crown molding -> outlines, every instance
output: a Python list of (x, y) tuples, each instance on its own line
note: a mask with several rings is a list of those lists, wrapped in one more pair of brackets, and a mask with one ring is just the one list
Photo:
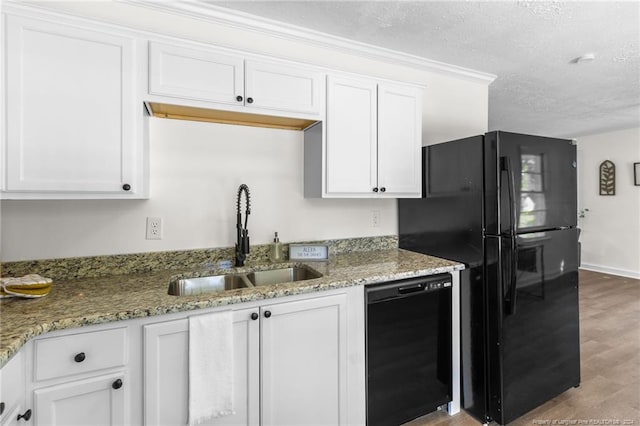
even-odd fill
[(181, 15), (234, 28), (297, 42), (301, 42), (318, 47), (342, 51), (346, 53), (397, 65), (402, 65), (474, 81), (478, 83), (489, 85), (496, 79), (496, 75), (428, 59), (421, 57), (344, 38), (250, 14), (213, 5), (194, 0), (163, 1), (141, 0), (115, 0), (119, 2), (169, 13)]

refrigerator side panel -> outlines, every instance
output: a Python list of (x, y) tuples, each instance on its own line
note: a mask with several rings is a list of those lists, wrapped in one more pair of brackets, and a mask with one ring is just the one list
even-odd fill
[(507, 273), (508, 259), (509, 254), (508, 245), (503, 237), (495, 236), (486, 236), (485, 241), (485, 267), (484, 284), (486, 296), (485, 302), (486, 342), (486, 346), (487, 408), (486, 412), (489, 420), (494, 420), (502, 424), (503, 378), (502, 339), (502, 327), (505, 277)]
[[(498, 185), (499, 197), (498, 203), (500, 222), (498, 233), (508, 232), (512, 214), (510, 210), (510, 199), (514, 201), (516, 232), (522, 233), (576, 226), (577, 218), (577, 190), (576, 147), (569, 140), (502, 132), (497, 132), (497, 158), (501, 160)], [(507, 186), (512, 183), (514, 189), (510, 192)]]
[(482, 423), (487, 423), (487, 371), (486, 367), (488, 362), (485, 335), (486, 325), (484, 304), (485, 300), (485, 287), (483, 283), (484, 267), (474, 267), (466, 269), (461, 272), (460, 294), (460, 325), (461, 347), (461, 368), (462, 372), (461, 393), (461, 406), (467, 413), (472, 415)]
[(482, 137), (480, 136), (423, 147), (423, 199), (398, 199), (399, 246), (402, 248), (458, 261), (470, 265), (482, 265), (482, 163), (476, 160), (482, 156)]

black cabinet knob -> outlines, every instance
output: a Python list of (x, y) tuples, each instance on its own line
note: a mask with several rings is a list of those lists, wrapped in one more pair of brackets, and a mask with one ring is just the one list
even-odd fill
[(32, 412), (32, 411), (33, 410), (29, 409), (23, 414), (18, 414), (17, 419), (18, 421), (22, 419), (23, 419), (26, 421), (27, 421), (31, 418)]
[(385, 187), (381, 187), (380, 190), (382, 192), (386, 192), (386, 188)]
[(251, 104), (252, 102), (253, 104), (253, 98), (249, 97), (248, 99), (247, 97), (247, 103)]
[(131, 189), (131, 185), (125, 183), (124, 185), (123, 183), (122, 189), (125, 191), (129, 191)]
[(251, 314), (251, 318), (252, 320), (256, 320), (260, 317), (259, 316), (258, 314), (254, 312), (254, 313)]
[(115, 389), (120, 389), (123, 385), (123, 383), (121, 379), (118, 379), (112, 383), (112, 388)]
[(243, 101), (243, 97), (241, 96), (237, 96), (236, 99), (238, 102), (242, 102)]
[(272, 313), (271, 312), (267, 310), (267, 311), (264, 312), (265, 319), (266, 318), (267, 318), (271, 317)]
[(83, 362), (86, 358), (86, 356), (84, 352), (79, 352), (81, 353), (76, 354), (74, 358), (75, 362), (79, 362), (77, 363)]
[(5, 409), (5, 404), (4, 402), (0, 402), (0, 415), (2, 415)]
[(377, 193), (378, 192), (378, 188), (376, 187), (374, 187), (373, 190), (373, 192)]

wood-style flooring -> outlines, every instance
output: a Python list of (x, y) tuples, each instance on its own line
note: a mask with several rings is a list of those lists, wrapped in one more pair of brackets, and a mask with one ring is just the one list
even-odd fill
[[(513, 425), (640, 425), (640, 280), (580, 270), (580, 291), (581, 386), (567, 391), (511, 423)], [(443, 412), (435, 412), (408, 423), (404, 426), (461, 426), (479, 426), (479, 422), (463, 411), (451, 417)]]

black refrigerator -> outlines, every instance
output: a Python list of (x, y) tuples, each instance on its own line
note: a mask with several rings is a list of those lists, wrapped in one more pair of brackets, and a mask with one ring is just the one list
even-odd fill
[(399, 243), (401, 248), (459, 261), (468, 267), (461, 274), (460, 296), (461, 318), (461, 385), (462, 407), (483, 423), (494, 421), (505, 424), (580, 383), (578, 296), (578, 271), (579, 259), (577, 217), (576, 149), (570, 140), (558, 139), (496, 131), (482, 135), (434, 145), (423, 148), (423, 195), (421, 199), (398, 199)]

